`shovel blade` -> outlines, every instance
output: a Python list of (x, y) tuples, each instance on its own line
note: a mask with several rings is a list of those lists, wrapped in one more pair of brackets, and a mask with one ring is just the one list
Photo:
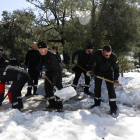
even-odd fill
[(66, 100), (68, 100), (73, 97), (77, 95), (77, 94), (74, 88), (72, 87), (66, 87), (68, 88), (64, 88), (55, 92), (54, 95), (55, 95), (61, 99)]

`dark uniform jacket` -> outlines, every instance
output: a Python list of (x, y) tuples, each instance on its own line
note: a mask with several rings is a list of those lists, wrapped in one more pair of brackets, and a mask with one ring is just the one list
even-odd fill
[(95, 67), (94, 65), (94, 70), (95, 74), (99, 74), (98, 73), (102, 74), (106, 74), (112, 72), (112, 68), (113, 68), (114, 74), (114, 80), (118, 80), (119, 74), (119, 70), (118, 61), (116, 55), (113, 53), (110, 54), (112, 55), (108, 58), (110, 59), (106, 59), (102, 54), (102, 50), (98, 50), (94, 52), (91, 59), (90, 60), (88, 65), (88, 69), (91, 70), (92, 70), (93, 64), (96, 63)]
[(19, 64), (16, 58), (15, 57), (11, 57), (9, 60), (11, 66), (19, 66)]
[(93, 54), (88, 54), (87, 55), (86, 50), (79, 50), (75, 52), (74, 52), (72, 56), (72, 62), (74, 65), (74, 60), (77, 54), (78, 56), (78, 60), (77, 64), (81, 65), (82, 66), (87, 66), (88, 63), (92, 55)]
[(70, 62), (70, 57), (68, 53), (64, 51), (63, 52), (63, 63), (65, 64), (69, 64)]
[(25, 62), (24, 64), (27, 66), (28, 66), (29, 69), (36, 69), (36, 68), (38, 65), (40, 61), (40, 54), (38, 50), (32, 50), (28, 51), (26, 55)]
[(0, 55), (0, 70), (4, 70), (5, 68), (5, 67), (9, 65), (9, 61), (7, 60), (6, 59), (4, 55)]
[(47, 54), (45, 55), (40, 55), (40, 62), (37, 68), (37, 69), (41, 70), (41, 66), (44, 65), (46, 70), (48, 70), (46, 72), (50, 74), (51, 76), (52, 74), (52, 82), (55, 86), (58, 74), (58, 58), (56, 53), (52, 53), (54, 52), (48, 50)]
[(61, 65), (61, 61), (62, 61), (59, 53), (58, 52), (56, 53), (58, 60), (58, 66), (60, 69)]

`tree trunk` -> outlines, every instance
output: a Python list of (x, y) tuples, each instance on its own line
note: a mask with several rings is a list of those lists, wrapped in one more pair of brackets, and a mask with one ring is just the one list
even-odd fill
[(92, 31), (91, 29), (92, 33), (92, 39), (94, 39), (94, 33), (95, 21), (95, 7), (94, 0), (93, 0), (92, 5), (92, 23), (91, 21), (92, 25)]

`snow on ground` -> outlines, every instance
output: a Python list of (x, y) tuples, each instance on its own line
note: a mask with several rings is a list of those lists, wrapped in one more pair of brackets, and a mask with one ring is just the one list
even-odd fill
[[(107, 89), (104, 80), (102, 86), (102, 102), (100, 107), (96, 107), (92, 109), (89, 109), (94, 102), (93, 98), (83, 93), (82, 87), (84, 84), (83, 74), (80, 79), (77, 90), (77, 96), (73, 97), (66, 101), (64, 101), (64, 113), (41, 111), (46, 105), (46, 99), (42, 95), (34, 96), (29, 97), (31, 98), (24, 97), (23, 98), (25, 109), (23, 112), (21, 112), (15, 109), (10, 109), (11, 105), (10, 105), (8, 100), (6, 99), (3, 104), (0, 108), (0, 140), (62, 140), (98, 140), (103, 140), (101, 139), (110, 140), (139, 140), (140, 135), (139, 131), (140, 117), (140, 73), (132, 72), (124, 73), (124, 77), (119, 76), (119, 81), (122, 85), (122, 87), (115, 87), (117, 98), (117, 104), (120, 111), (120, 116), (116, 119), (111, 117), (108, 113), (110, 109), (108, 101)], [(63, 77), (63, 85), (69, 84), (72, 82), (74, 75), (70, 73), (66, 73), (68, 77)], [(39, 79), (39, 86), (40, 84), (39, 91), (42, 92), (43, 90), (43, 79)], [(94, 90), (94, 79), (91, 79), (91, 86), (90, 90), (93, 94)], [(25, 95), (27, 87), (27, 83), (22, 90), (23, 96)], [(5, 91), (7, 91), (9, 86), (7, 86)], [(30, 114), (28, 110), (32, 110)]]

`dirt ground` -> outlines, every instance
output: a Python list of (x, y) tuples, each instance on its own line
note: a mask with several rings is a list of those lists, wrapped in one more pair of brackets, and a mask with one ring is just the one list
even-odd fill
[[(27, 112), (31, 112), (29, 113), (36, 111), (42, 111), (48, 104), (48, 103), (44, 97), (43, 95), (34, 95), (36, 96), (32, 95), (27, 97), (25, 97), (26, 92), (25, 88), (23, 91), (22, 89), (22, 98), (24, 106), (24, 108), (20, 111), (24, 113)], [(90, 98), (90, 95), (89, 97), (85, 96), (86, 97), (82, 96), (77, 96), (73, 97), (70, 99), (66, 101), (63, 101), (64, 108), (64, 112), (65, 110), (69, 110), (73, 111), (81, 108), (77, 107), (73, 108), (65, 107), (65, 105), (66, 107), (69, 103), (70, 105), (76, 102), (81, 100), (82, 99), (86, 98)], [(2, 104), (2, 107), (1, 105), (0, 110), (1, 112), (6, 110), (10, 109), (12, 105), (11, 104), (9, 101), (8, 97), (6, 97)], [(7, 92), (11, 85), (6, 85), (5, 92), (5, 96)]]

